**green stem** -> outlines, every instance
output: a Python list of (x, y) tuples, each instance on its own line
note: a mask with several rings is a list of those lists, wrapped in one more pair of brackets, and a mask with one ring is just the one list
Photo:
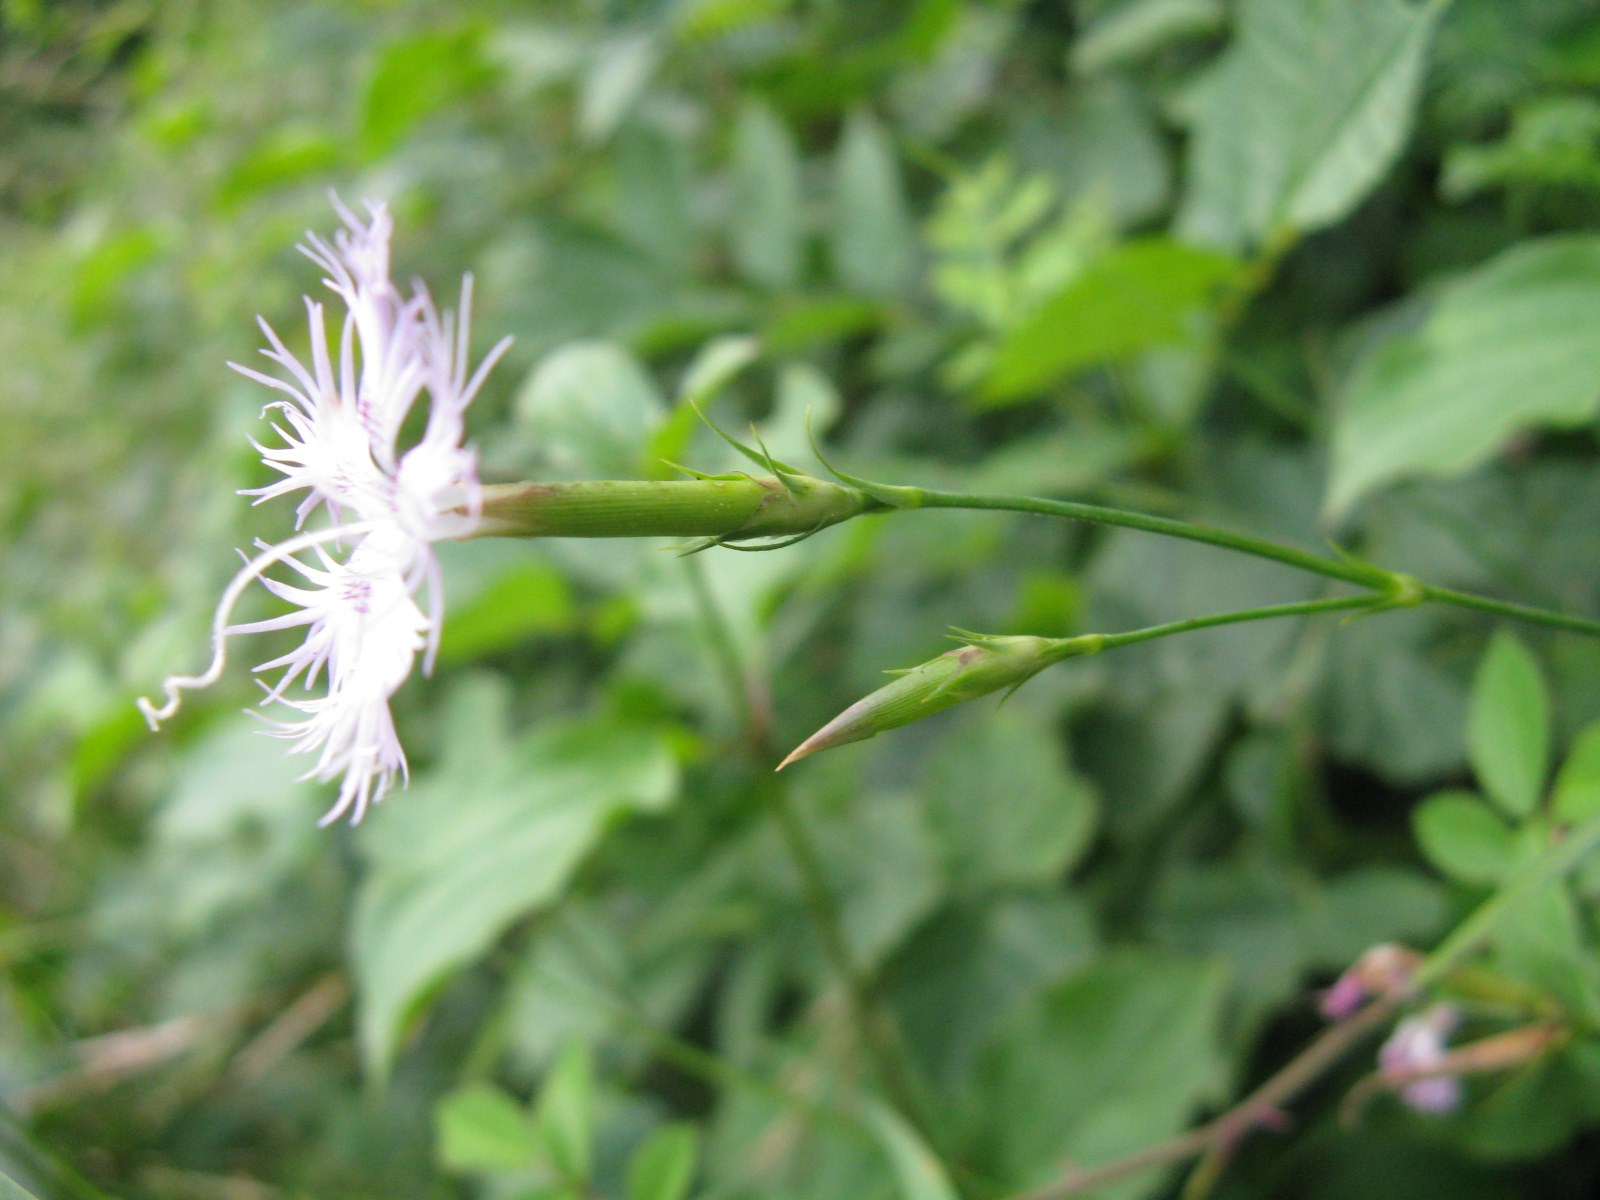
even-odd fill
[(856, 968), (846, 940), (837, 905), (828, 886), (822, 858), (784, 784), (775, 780), (768, 781), (772, 805), (787, 849), (799, 875), (807, 907), (823, 944), (824, 953), (843, 984), (857, 1035), (870, 1059), (886, 1095), (899, 1111), (925, 1134), (927, 1129), (910, 1072), (899, 1053), (899, 1046), (874, 984)]
[(1501, 601), (1419, 582), (1405, 575), (1369, 564), (1332, 558), (1263, 539), (1215, 527), (1092, 504), (1035, 497), (946, 492), (912, 487), (896, 487), (881, 489), (897, 508), (919, 507), (1017, 512), (1058, 517), (1138, 530), (1220, 547), (1388, 594), (1403, 603), (1435, 602), (1600, 637), (1600, 622), (1524, 605)]
[(471, 536), (627, 537), (660, 536), (709, 539), (721, 543), (767, 538), (802, 537), (860, 514), (896, 509), (931, 508), (1000, 511), (1050, 516), (1137, 530), (1227, 549), (1385, 594), (1395, 606), (1438, 603), (1599, 637), (1600, 622), (1429, 584), (1372, 564), (1332, 557), (1225, 529), (1108, 506), (1039, 497), (951, 492), (915, 487), (872, 484), (841, 475), (842, 485), (806, 476), (786, 474), (782, 477), (731, 476), (669, 481), (593, 481), (488, 485), (483, 489), (481, 521)]
[(894, 488), (896, 498), (905, 497), (903, 508), (919, 507), (1003, 511), (1067, 518), (1091, 523), (1129, 528), (1230, 549), (1338, 580), (1376, 589), (1390, 590), (1395, 580), (1393, 573), (1369, 564), (1343, 561), (1220, 528), (1099, 505), (1036, 497), (947, 492), (920, 488)]
[[(1381, 608), (1390, 602), (1383, 596), (1361, 595), (1288, 603), (1196, 617), (1119, 633), (1085, 635), (1094, 642), (1096, 650), (1110, 649), (1197, 630), (1260, 620), (1331, 612)], [(1059, 645), (1065, 647), (1075, 642), (1083, 642), (1083, 638), (1060, 639)], [(1074, 652), (1065, 650), (1061, 657), (1071, 657)]]
[(1423, 599), (1522, 621), (1589, 635), (1600, 635), (1600, 622), (1594, 621), (1519, 603), (1502, 601), (1424, 583), (1420, 585)]
[[(784, 783), (769, 779), (763, 782), (787, 852), (799, 877), (805, 904), (830, 966), (844, 990), (857, 1039), (866, 1048), (885, 1093), (907, 1118), (920, 1125), (921, 1117), (908, 1066), (900, 1059), (899, 1048), (873, 983), (858, 970), (850, 953), (836, 901), (828, 885), (822, 857)], [(746, 732), (757, 755), (764, 757), (770, 725), (751, 695), (751, 676), (697, 561), (687, 562), (695, 603), (709, 637), (736, 712), (749, 713)]]

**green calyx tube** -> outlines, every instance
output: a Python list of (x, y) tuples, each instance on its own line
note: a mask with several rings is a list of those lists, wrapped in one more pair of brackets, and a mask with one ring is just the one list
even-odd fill
[(636, 537), (655, 536), (707, 538), (719, 543), (768, 538), (798, 538), (884, 506), (856, 488), (806, 476), (786, 474), (782, 477), (734, 475), (666, 481), (591, 481), (484, 485), (480, 521), (472, 536), (547, 537)]

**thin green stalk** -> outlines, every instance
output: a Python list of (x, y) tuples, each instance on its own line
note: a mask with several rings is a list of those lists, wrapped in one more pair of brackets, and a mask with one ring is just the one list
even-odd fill
[(1372, 564), (1320, 554), (1230, 530), (1115, 507), (1039, 497), (951, 492), (907, 486), (881, 485), (839, 474), (840, 484), (788, 473), (780, 477), (731, 476), (674, 481), (594, 481), (489, 485), (483, 489), (480, 522), (471, 536), (623, 537), (664, 536), (707, 539), (702, 545), (803, 537), (861, 514), (899, 509), (932, 508), (1001, 511), (1050, 516), (1138, 530), (1231, 550), (1385, 594), (1395, 606), (1438, 603), (1599, 637), (1600, 622), (1523, 604), (1503, 601), (1430, 584)]
[[(1086, 635), (1096, 641), (1098, 650), (1110, 649), (1192, 631), (1260, 620), (1332, 612), (1382, 608), (1390, 602), (1385, 597), (1368, 594), (1281, 604), (1196, 617), (1114, 634)], [(1062, 645), (1067, 646), (1081, 638), (1060, 639)]]
[(1425, 600), (1579, 633), (1594, 635), (1600, 634), (1600, 622), (1594, 621), (1519, 603), (1503, 601), (1424, 583), (1420, 585), (1422, 595)]
[(848, 947), (836, 902), (828, 886), (822, 858), (783, 782), (773, 779), (766, 784), (787, 851), (797, 869), (809, 914), (823, 944), (824, 952), (845, 989), (853, 1023), (887, 1097), (903, 1115), (926, 1134), (927, 1128), (909, 1068), (900, 1055), (898, 1041), (882, 1009), (881, 998), (872, 982), (858, 970)]
[(698, 557), (690, 557), (683, 560), (694, 601), (732, 706), (735, 722), (743, 715), (745, 737), (753, 752), (759, 757), (767, 755), (771, 729), (771, 702), (765, 683), (748, 668), (710, 589), (703, 565)]
[(1007, 511), (1074, 519), (1097, 524), (1124, 527), (1225, 548), (1353, 584), (1383, 590), (1394, 587), (1395, 574), (1373, 565), (1336, 559), (1216, 527), (1093, 504), (1036, 497), (947, 492), (928, 488), (894, 488), (897, 499), (904, 495), (903, 508), (918, 507)]
[(1215, 527), (1092, 504), (1035, 497), (948, 492), (911, 487), (882, 488), (897, 508), (934, 508), (1005, 511), (1051, 516), (1133, 529), (1220, 547), (1389, 594), (1402, 604), (1436, 602), (1570, 631), (1600, 636), (1600, 622), (1422, 583), (1405, 575), (1369, 564), (1319, 555), (1293, 547)]
[[(843, 987), (858, 1040), (864, 1045), (886, 1094), (907, 1118), (920, 1125), (921, 1116), (908, 1067), (899, 1056), (898, 1044), (881, 1012), (881, 1001), (870, 981), (857, 969), (849, 950), (838, 908), (827, 881), (822, 857), (784, 783), (768, 779), (761, 786), (778, 823), (786, 850), (798, 874), (806, 907), (823, 947), (824, 954)], [(695, 603), (710, 638), (736, 711), (750, 712), (749, 675), (736, 644), (697, 563), (688, 564)], [(759, 755), (763, 753), (767, 727), (758, 714), (749, 715), (747, 731)]]

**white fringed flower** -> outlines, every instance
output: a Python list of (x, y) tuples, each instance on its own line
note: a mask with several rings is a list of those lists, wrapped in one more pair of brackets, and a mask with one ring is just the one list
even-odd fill
[[(438, 311), (420, 283), (407, 298), (396, 289), (389, 275), (390, 216), (382, 205), (369, 205), (367, 222), (334, 201), (345, 226), (330, 243), (312, 234), (301, 250), (327, 273), (324, 282), (346, 308), (336, 361), (329, 344), (322, 305), (307, 297), (311, 350), (309, 369), (262, 320), (268, 347), (261, 352), (282, 374), (266, 374), (234, 363), (232, 368), (286, 396), (267, 405), (282, 445), (255, 444), (264, 461), (283, 477), (251, 493), (258, 503), (301, 491), (296, 530), (321, 506), (333, 524), (261, 549), (226, 588), (213, 622), (214, 657), (204, 674), (165, 679), (166, 704), (138, 703), (153, 729), (178, 710), (182, 691), (215, 683), (225, 666), (225, 641), (233, 635), (304, 626), (303, 644), (255, 669), (282, 672), (262, 703), (283, 705), (299, 716), (269, 721), (272, 733), (292, 740), (291, 752), (318, 755), (306, 778), (343, 781), (324, 825), (346, 814), (356, 823), (407, 770), (388, 705), (422, 651), (427, 672), (437, 651), (443, 604), (434, 541), (468, 535), (477, 524), (480, 496), (475, 453), (461, 445), (466, 408), (510, 340), (502, 340), (469, 377), (467, 351), (471, 282), (463, 282), (459, 321)], [(240, 626), (227, 623), (239, 596), (257, 579), (296, 610)], [(420, 396), (429, 404), (422, 434), (412, 446), (400, 447), (401, 430)], [(266, 577), (264, 572), (281, 563), (297, 577), (292, 583)], [(322, 679), (327, 693), (304, 695)]]

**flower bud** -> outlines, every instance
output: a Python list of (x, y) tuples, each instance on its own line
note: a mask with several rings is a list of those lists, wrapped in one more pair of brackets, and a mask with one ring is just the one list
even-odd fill
[(898, 678), (849, 707), (795, 749), (777, 769), (822, 750), (866, 739), (1002, 689), (1015, 689), (1045, 667), (1063, 658), (1097, 651), (1104, 640), (1097, 635), (1066, 639), (1025, 636), (969, 635), (961, 645), (915, 667), (895, 673)]

